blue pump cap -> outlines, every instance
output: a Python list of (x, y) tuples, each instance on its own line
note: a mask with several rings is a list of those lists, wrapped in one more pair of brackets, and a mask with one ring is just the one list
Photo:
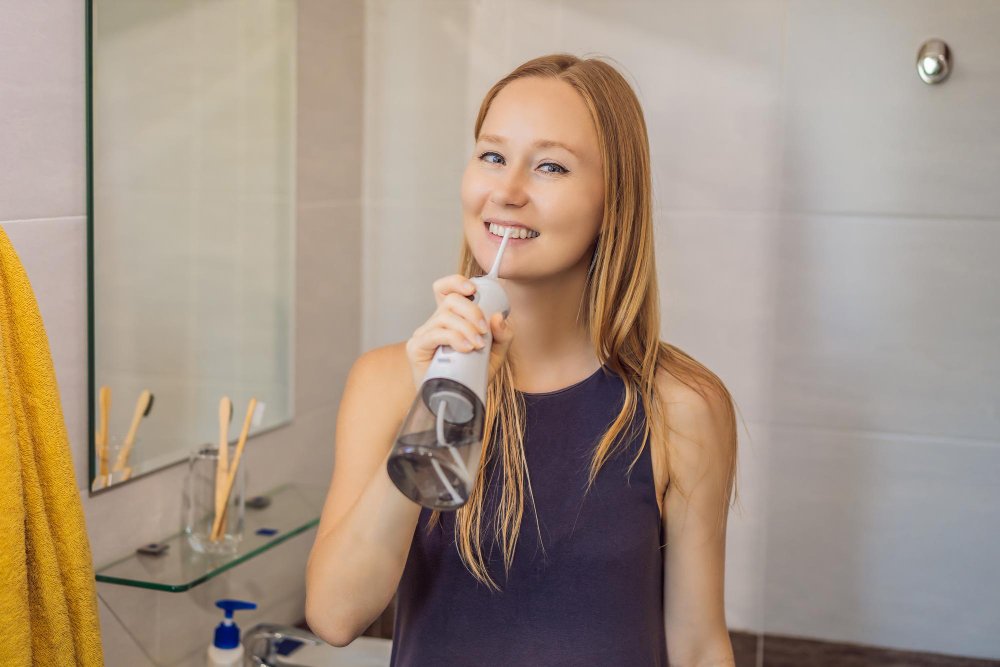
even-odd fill
[(215, 628), (214, 647), (222, 649), (232, 649), (240, 645), (240, 632), (239, 628), (232, 619), (234, 611), (253, 609), (257, 607), (255, 603), (232, 599), (221, 599), (216, 602), (216, 606), (225, 611), (225, 619)]

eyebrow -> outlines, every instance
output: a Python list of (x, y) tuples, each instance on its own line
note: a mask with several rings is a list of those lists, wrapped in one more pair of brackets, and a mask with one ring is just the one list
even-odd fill
[[(542, 139), (534, 143), (533, 146), (540, 148), (559, 147), (569, 152), (578, 158), (582, 157), (576, 151), (564, 143), (553, 140)], [(479, 136), (478, 140), (483, 141), (500, 144), (506, 144), (506, 139), (498, 135), (490, 135), (484, 134)]]

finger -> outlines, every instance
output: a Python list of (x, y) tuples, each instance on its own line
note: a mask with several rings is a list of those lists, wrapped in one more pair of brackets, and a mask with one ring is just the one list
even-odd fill
[(423, 335), (428, 331), (433, 328), (434, 314), (430, 318), (414, 330), (411, 335), (411, 338), (417, 338)]
[(439, 326), (436, 320), (438, 313), (436, 310), (427, 321), (426, 321), (411, 333), (411, 338), (418, 339)]
[(434, 282), (432, 287), (437, 305), (440, 305), (447, 295), (451, 293), (457, 293), (465, 297), (472, 295), (475, 291), (475, 285), (464, 276), (460, 274), (455, 274), (438, 279)]
[(481, 334), (485, 334), (489, 329), (482, 310), (478, 304), (473, 303), (469, 300), (461, 295), (452, 293), (446, 296), (438, 310), (449, 310), (467, 319)]
[(444, 345), (451, 346), (453, 349), (465, 352), (471, 351), (474, 347), (465, 336), (456, 330), (445, 328), (436, 328), (429, 331), (420, 341), (420, 346), (432, 356), (438, 347)]
[(466, 319), (459, 315), (453, 312), (445, 310), (435, 316), (435, 322), (440, 326), (457, 330), (468, 340), (477, 347), (481, 347), (485, 342), (476, 326)]

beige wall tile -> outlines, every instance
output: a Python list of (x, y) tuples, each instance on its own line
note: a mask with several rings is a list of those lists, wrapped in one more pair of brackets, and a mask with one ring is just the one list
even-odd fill
[(1000, 385), (1000, 361), (994, 341), (1000, 340), (1000, 302), (996, 290), (1000, 277), (994, 249), (1000, 247), (1000, 226), (996, 220), (818, 216), (784, 217), (776, 262), (777, 305), (774, 347), (774, 419), (779, 423), (996, 441), (1000, 428), (995, 389)]
[[(794, 212), (870, 213), (933, 216), (1000, 216), (1000, 113), (1000, 79), (997, 75), (1000, 4), (987, 0), (971, 0), (946, 4), (923, 0), (852, 0), (837, 3), (791, 0), (788, 20), (785, 97), (782, 112), (785, 124), (784, 170), (780, 179), (783, 209)], [(926, 85), (919, 79), (915, 66), (917, 51), (925, 40), (937, 37), (949, 43), (954, 59), (952, 75), (940, 85)]]
[(779, 225), (777, 217), (769, 213), (728, 214), (700, 213), (660, 209), (656, 213), (657, 268), (661, 300), (662, 339), (678, 346), (715, 371), (726, 384), (745, 418), (766, 422), (771, 418), (770, 373), (773, 366), (774, 317), (775, 313), (776, 247)]
[(981, 657), (1000, 656), (1000, 640), (996, 632), (995, 602), (1000, 594), (1000, 581), (996, 576), (996, 535), (985, 527), (1000, 524), (994, 471), (1000, 468), (1000, 447), (924, 437), (814, 428), (774, 427), (768, 450), (769, 483), (764, 619), (766, 632), (803, 637), (826, 637), (840, 641)]
[(448, 1), (412, 2), (401, 0), (366, 0), (365, 79), (364, 199), (366, 203), (395, 205), (416, 202), (438, 206), (449, 204), (457, 199), (461, 177), (467, 156), (472, 121), (465, 117), (468, 9), (465, 3)]
[(345, 201), (357, 201), (361, 193), (363, 120), (361, 102), (363, 94), (364, 64), (362, 59), (364, 34), (364, 3), (360, 1), (298, 0), (298, 117), (299, 151), (298, 196), (300, 205), (330, 204)]
[(364, 324), (362, 343), (365, 350), (384, 345), (404, 341), (432, 315), (436, 307), (431, 284), (437, 279), (457, 272), (463, 234), (460, 206), (426, 206), (419, 202), (409, 204), (367, 205), (364, 212), (365, 240), (364, 278), (365, 291), (363, 300)]
[(300, 274), (297, 285), (295, 395), (296, 412), (301, 415), (319, 407), (338, 402), (347, 373), (361, 351), (361, 232), (361, 205), (357, 201), (347, 204), (300, 209), (298, 232), (298, 257), (301, 262), (316, 269), (309, 274)]
[(0, 105), (3, 117), (0, 141), (0, 221), (36, 218), (51, 218), (82, 215), (86, 212), (84, 115), (85, 107), (85, 56), (84, 3), (67, 0), (53, 0), (48, 2), (8, 2), (3, 5), (0, 29)]

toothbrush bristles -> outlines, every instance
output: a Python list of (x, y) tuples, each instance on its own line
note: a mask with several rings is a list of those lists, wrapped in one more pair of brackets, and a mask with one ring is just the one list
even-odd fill
[(503, 238), (499, 248), (493, 265), (487, 275), (490, 277), (495, 279), (498, 275), (499, 266), (508, 240), (513, 230), (509, 227), (505, 229)]

